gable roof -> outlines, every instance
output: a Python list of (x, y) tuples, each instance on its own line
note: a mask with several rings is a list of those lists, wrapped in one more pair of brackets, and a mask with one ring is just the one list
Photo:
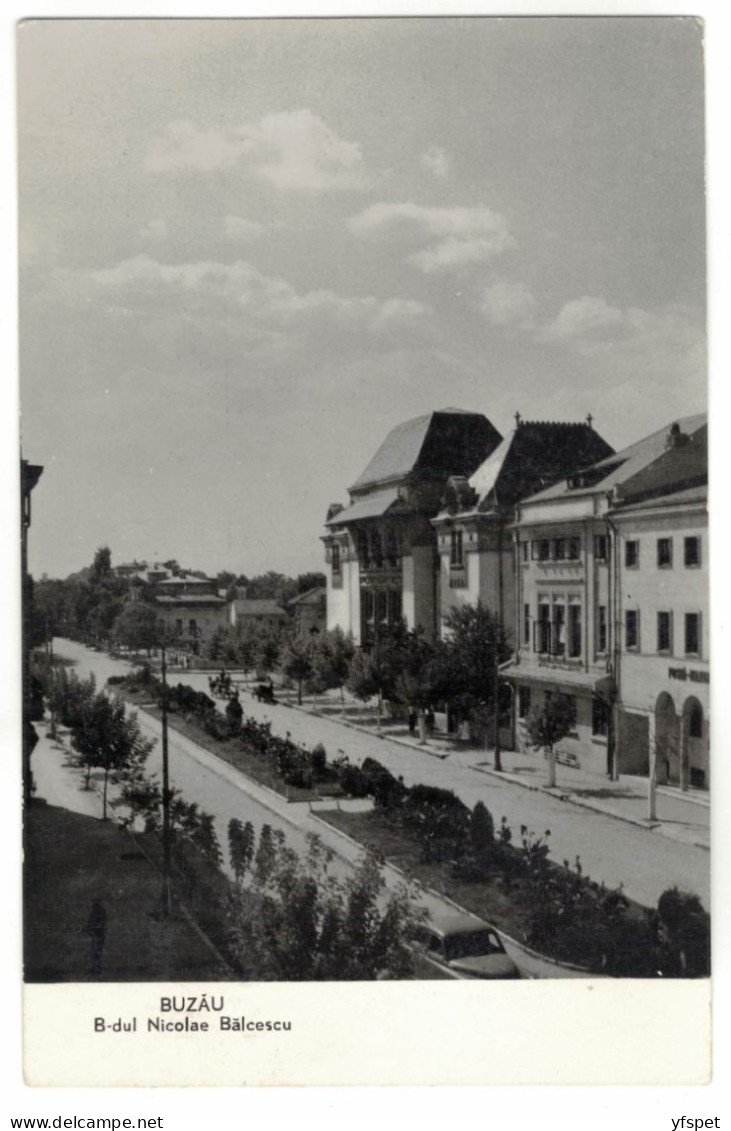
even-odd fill
[(369, 486), (395, 480), (401, 480), (417, 472), (428, 478), (458, 474), (469, 475), (493, 448), (500, 442), (501, 436), (484, 415), (453, 408), (446, 408), (399, 424), (389, 433), (366, 468), (349, 490), (356, 493)]
[(286, 617), (286, 612), (278, 603), (275, 599), (268, 598), (264, 599), (247, 599), (241, 598), (231, 602), (235, 608), (237, 616), (273, 616)]
[(322, 599), (326, 597), (327, 590), (325, 585), (321, 585), (312, 588), (293, 598), (287, 603), (289, 607), (304, 605), (318, 605)]

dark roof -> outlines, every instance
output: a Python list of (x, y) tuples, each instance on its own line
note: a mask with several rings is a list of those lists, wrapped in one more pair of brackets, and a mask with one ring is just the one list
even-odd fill
[(289, 607), (304, 604), (313, 604), (317, 605), (326, 594), (327, 590), (325, 585), (314, 587), (307, 591), (291, 599), (288, 603)]
[(445, 477), (451, 474), (469, 475), (500, 441), (501, 436), (484, 415), (451, 408), (447, 408), (407, 421), (395, 427), (388, 435), (364, 471), (352, 486), (353, 491), (390, 480), (401, 479), (416, 473), (427, 478)]
[(157, 595), (153, 598), (156, 604), (168, 607), (178, 607), (182, 608), (188, 606), (192, 607), (211, 606), (222, 606), (226, 604), (225, 599), (213, 594), (183, 594), (179, 596)]
[[(707, 418), (705, 414), (697, 414), (676, 421), (622, 450), (583, 469), (577, 469), (570, 477), (533, 496), (531, 502), (555, 499), (567, 495), (590, 494), (598, 489), (603, 493), (616, 489), (619, 494), (626, 497), (655, 492), (659, 494), (672, 488), (688, 487), (702, 481), (707, 472)], [(677, 431), (681, 442), (674, 445), (669, 441), (672, 431)]]
[(526, 422), (519, 424), (501, 443), (470, 478), (469, 483), (476, 493), (478, 506), (482, 509), (491, 506), (514, 506), (517, 502), (576, 470), (612, 455), (614, 450), (588, 423), (540, 422)]
[(285, 611), (278, 603), (275, 599), (266, 598), (264, 599), (255, 599), (241, 598), (233, 601), (237, 616), (279, 616), (284, 617), (287, 615)]

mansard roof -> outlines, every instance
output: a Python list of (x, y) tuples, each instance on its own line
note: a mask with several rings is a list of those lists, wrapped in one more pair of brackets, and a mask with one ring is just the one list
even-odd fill
[[(469, 492), (456, 492), (460, 511), (487, 511), (497, 507), (512, 507), (519, 501), (574, 469), (611, 454), (613, 449), (586, 423), (540, 422), (521, 422), (501, 442), (468, 479)], [(450, 478), (450, 482), (459, 487), (458, 481)]]
[(500, 441), (501, 435), (484, 415), (453, 408), (446, 408), (407, 421), (395, 427), (388, 435), (366, 468), (349, 490), (359, 494), (370, 486), (412, 478), (445, 478), (451, 474), (468, 476)]
[(613, 492), (617, 499), (646, 497), (667, 492), (671, 487), (682, 488), (702, 483), (707, 476), (707, 414), (697, 414), (679, 419), (624, 449), (574, 472), (551, 487), (532, 496), (530, 502), (541, 502), (572, 495), (590, 494), (599, 490), (603, 494)]

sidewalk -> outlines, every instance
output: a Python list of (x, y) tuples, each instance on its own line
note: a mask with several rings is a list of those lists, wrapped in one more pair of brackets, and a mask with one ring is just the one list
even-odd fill
[[(555, 789), (547, 788), (547, 760), (541, 751), (526, 753), (515, 751), (501, 751), (502, 772), (494, 770), (494, 751), (481, 749), (439, 732), (429, 736), (425, 745), (411, 734), (406, 723), (383, 719), (379, 737), (411, 748), (446, 763), (489, 775), (530, 790), (540, 791), (571, 804), (592, 810), (679, 842), (710, 850), (710, 799), (708, 794), (692, 791), (685, 793), (674, 787), (658, 787), (656, 798), (656, 820), (651, 822), (648, 817), (648, 782), (640, 776), (623, 775), (615, 783), (605, 776), (561, 764), (557, 764), (557, 785)], [(289, 705), (310, 715), (319, 715), (344, 726), (375, 736), (379, 735), (375, 713), (368, 705), (349, 705), (344, 718), (339, 703), (325, 702), (323, 696), (314, 712), (309, 705)]]

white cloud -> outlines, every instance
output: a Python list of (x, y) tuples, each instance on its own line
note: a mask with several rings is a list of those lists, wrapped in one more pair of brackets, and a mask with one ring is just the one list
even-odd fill
[(588, 341), (605, 339), (609, 336), (621, 335), (630, 329), (631, 319), (629, 312), (624, 312), (619, 308), (611, 305), (602, 297), (583, 296), (578, 299), (571, 300), (564, 304), (555, 320), (545, 328), (544, 335), (547, 340), (570, 341)]
[(498, 234), (507, 239), (513, 239), (509, 235), (506, 222), (502, 216), (487, 208), (454, 207), (450, 208), (423, 206), (408, 202), (396, 203), (379, 202), (368, 207), (348, 221), (351, 230), (361, 236), (376, 230), (406, 223), (414, 226), (431, 235), (460, 237)]
[(526, 327), (531, 324), (536, 303), (534, 295), (522, 282), (499, 281), (485, 289), (483, 296), (482, 309), (488, 321), (493, 325), (504, 326), (510, 325)]
[(444, 178), (448, 175), (451, 163), (450, 158), (446, 151), (441, 147), (433, 145), (421, 156), (421, 164), (438, 178)]
[(444, 207), (426, 207), (411, 203), (392, 203), (380, 202), (370, 206), (349, 220), (349, 228), (358, 236), (365, 237), (373, 233), (398, 227), (416, 231), (417, 235), (442, 237), (438, 242), (412, 254), (408, 260), (426, 274), (457, 268), (491, 259), (516, 245), (503, 216), (487, 208)]
[(670, 304), (651, 310), (634, 307), (620, 308), (599, 297), (585, 296), (565, 303), (557, 317), (538, 334), (539, 340), (558, 343), (590, 363), (592, 372), (604, 375), (615, 382), (624, 379), (634, 383), (637, 389), (648, 388), (653, 384), (684, 390), (701, 388), (706, 378), (706, 336), (702, 317), (694, 308), (677, 304)]
[(264, 231), (264, 225), (239, 216), (229, 215), (224, 218), (223, 223), (225, 235), (230, 239), (236, 242), (247, 243), (261, 236)]
[(169, 125), (165, 135), (152, 141), (146, 160), (146, 166), (155, 171), (170, 171), (187, 168), (207, 171), (231, 168), (243, 157), (251, 151), (252, 145), (246, 133), (232, 129), (218, 130), (202, 130), (190, 121), (175, 121)]
[(92, 298), (101, 299), (109, 309), (115, 308), (146, 315), (174, 313), (187, 318), (250, 314), (255, 320), (283, 326), (301, 325), (314, 318), (323, 318), (331, 325), (362, 326), (371, 331), (381, 333), (386, 330), (415, 324), (428, 312), (428, 308), (413, 300), (399, 298), (379, 299), (372, 296), (345, 296), (326, 289), (299, 292), (288, 282), (280, 277), (266, 275), (251, 263), (242, 260), (229, 264), (208, 261), (174, 265), (162, 264), (145, 254), (90, 273), (87, 277), (92, 287)]
[(428, 274), (489, 260), (502, 252), (506, 246), (499, 235), (487, 238), (459, 239), (451, 238), (415, 254), (409, 257), (410, 262)]
[(349, 190), (362, 188), (364, 183), (363, 160), (359, 143), (343, 140), (321, 119), (307, 108), (266, 115), (257, 122), (246, 122), (235, 128), (205, 130), (188, 121), (172, 123), (164, 136), (153, 140), (146, 161), (147, 167), (158, 172), (191, 169), (205, 171), (230, 169), (242, 162), (248, 162), (257, 175), (286, 190), (315, 192), (329, 190)]

